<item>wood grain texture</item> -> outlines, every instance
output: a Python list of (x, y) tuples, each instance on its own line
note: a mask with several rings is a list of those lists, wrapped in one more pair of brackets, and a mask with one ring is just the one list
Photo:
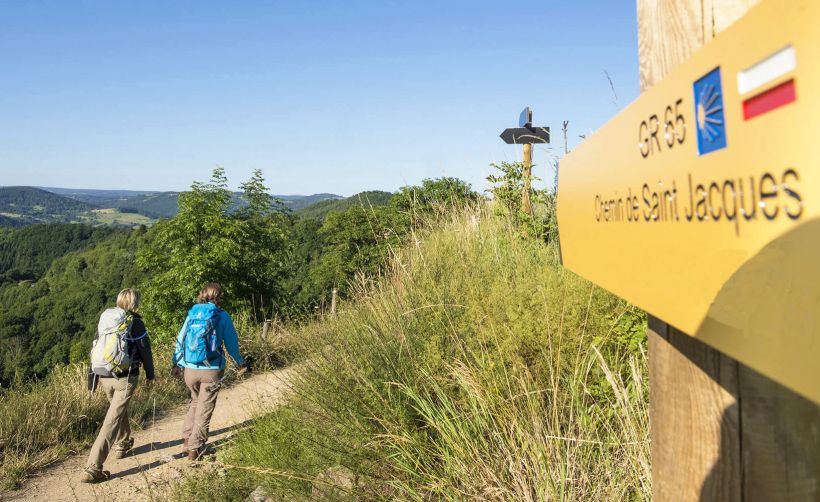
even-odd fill
[[(649, 347), (653, 496), (655, 500), (748, 501), (820, 501), (820, 405), (813, 403), (718, 351), (650, 316)], [(637, 0), (641, 89), (649, 88), (706, 42), (738, 19), (760, 0)]]
[(649, 338), (651, 439), (652, 451), (653, 499), (660, 501), (672, 500), (681, 501), (714, 500), (735, 502), (741, 500), (741, 480), (740, 428), (737, 401), (737, 363), (695, 339), (653, 318)]
[(706, 41), (714, 37), (720, 32), (728, 27), (741, 17), (751, 8), (760, 2), (760, 0), (734, 0), (730, 1), (720, 0), (703, 0), (704, 32)]
[(744, 365), (739, 363), (740, 418), (741, 422), (742, 479), (746, 501), (766, 501), (781, 500), (810, 502), (820, 500), (820, 406), (799, 395)]
[(704, 44), (703, 5), (701, 0), (637, 0), (639, 65), (641, 90), (646, 90), (664, 77), (673, 68), (690, 57), (693, 52)]
[(531, 197), (532, 160), (532, 144), (523, 144), (523, 173), (524, 183), (522, 197), (522, 210), (528, 214), (532, 214)]

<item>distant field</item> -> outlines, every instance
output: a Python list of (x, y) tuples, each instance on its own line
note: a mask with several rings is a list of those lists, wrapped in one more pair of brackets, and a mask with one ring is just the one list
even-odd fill
[(124, 213), (114, 208), (106, 208), (104, 209), (95, 209), (90, 211), (91, 219), (91, 223), (112, 225), (125, 225), (129, 226), (144, 225), (150, 226), (157, 220), (137, 213)]

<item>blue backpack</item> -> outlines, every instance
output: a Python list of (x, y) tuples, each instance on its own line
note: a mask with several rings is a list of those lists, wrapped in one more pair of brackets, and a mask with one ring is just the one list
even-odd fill
[(222, 349), (218, 339), (215, 327), (217, 317), (221, 311), (218, 307), (210, 303), (194, 305), (188, 313), (183, 341), (183, 358), (186, 363), (205, 364), (210, 367), (211, 361), (222, 357)]

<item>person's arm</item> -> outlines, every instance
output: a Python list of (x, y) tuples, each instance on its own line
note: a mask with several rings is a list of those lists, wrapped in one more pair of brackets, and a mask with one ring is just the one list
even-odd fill
[(220, 321), (219, 325), (224, 344), (230, 357), (233, 359), (236, 365), (241, 366), (245, 365), (245, 360), (240, 353), (239, 348), (238, 336), (230, 315), (223, 310), (220, 314)]
[(146, 376), (147, 380), (154, 380), (155, 377), (154, 366), (150, 341), (146, 327), (141, 319), (137, 319), (134, 323), (134, 328), (133, 333), (135, 336), (136, 341), (135, 341)]
[(183, 359), (184, 354), (183, 353), (184, 348), (183, 346), (183, 342), (186, 330), (188, 325), (188, 320), (186, 316), (185, 321), (176, 338), (175, 349), (172, 360), (172, 367), (177, 367)]

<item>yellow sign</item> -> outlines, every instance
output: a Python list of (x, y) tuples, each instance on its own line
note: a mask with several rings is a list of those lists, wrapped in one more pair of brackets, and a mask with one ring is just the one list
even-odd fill
[(787, 2), (771, 1), (761, 3), (589, 138), (561, 162), (558, 185), (558, 218), (564, 266), (813, 400), (820, 402), (820, 149), (820, 1), (796, 0)]

